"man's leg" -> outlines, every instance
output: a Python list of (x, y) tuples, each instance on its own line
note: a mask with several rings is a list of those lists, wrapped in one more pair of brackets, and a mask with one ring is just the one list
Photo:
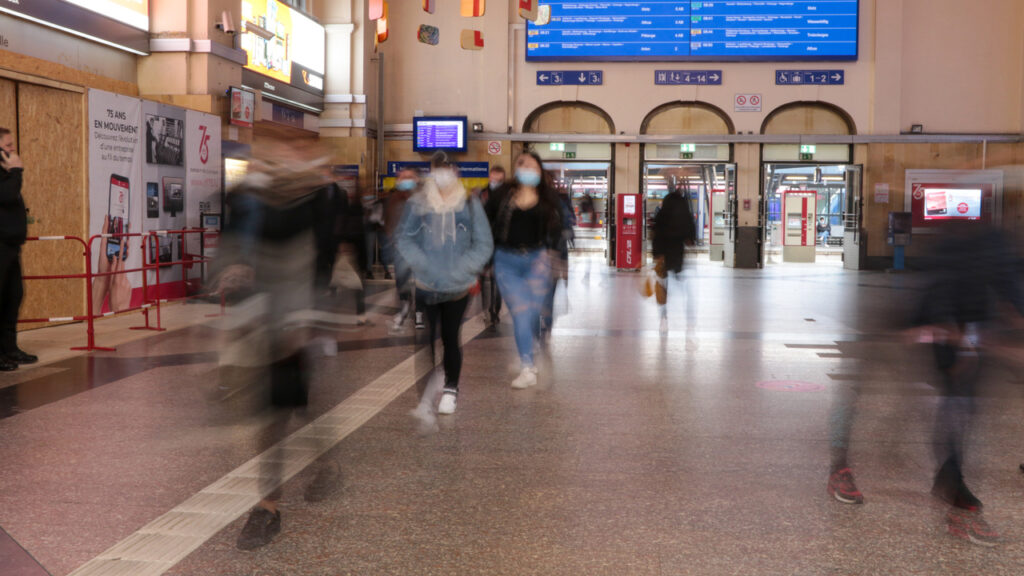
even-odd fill
[(16, 340), (18, 315), (24, 292), (20, 264), (20, 248), (7, 245), (0, 244), (0, 355), (5, 357), (9, 355), (16, 355), (19, 351)]

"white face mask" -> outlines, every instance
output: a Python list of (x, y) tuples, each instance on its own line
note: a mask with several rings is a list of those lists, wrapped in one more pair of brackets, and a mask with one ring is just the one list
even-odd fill
[(438, 186), (442, 189), (447, 189), (452, 187), (456, 184), (458, 180), (457, 176), (453, 170), (448, 168), (439, 168), (434, 171), (433, 176)]

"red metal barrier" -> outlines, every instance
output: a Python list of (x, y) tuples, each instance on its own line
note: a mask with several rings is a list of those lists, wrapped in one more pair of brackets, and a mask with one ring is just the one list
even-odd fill
[[(169, 262), (150, 261), (150, 251), (145, 248), (153, 246), (159, 247), (159, 237), (178, 234), (181, 247), (186, 245), (184, 241), (187, 234), (199, 234), (201, 249), (203, 234), (217, 232), (200, 228), (166, 231), (155, 231), (140, 233), (102, 234), (93, 235), (87, 241), (75, 236), (52, 236), (28, 237), (28, 241), (74, 240), (82, 244), (85, 261), (85, 273), (58, 275), (41, 275), (23, 276), (25, 280), (85, 279), (87, 295), (86, 315), (25, 319), (19, 319), (19, 323), (62, 322), (85, 321), (87, 328), (87, 346), (71, 348), (74, 350), (94, 351), (92, 350), (114, 351), (114, 348), (96, 346), (94, 321), (100, 318), (142, 310), (146, 325), (130, 328), (134, 330), (166, 330), (161, 326), (160, 305), (167, 302), (209, 296), (199, 294), (189, 297), (187, 271), (195, 264), (204, 265), (211, 261), (201, 255), (183, 254), (181, 260)], [(105, 312), (96, 311), (93, 300), (95, 279), (111, 277), (132, 273), (142, 273), (142, 305)], [(93, 272), (93, 242), (99, 239), (121, 238), (127, 246), (131, 238), (139, 238), (143, 264), (141, 268), (100, 272)], [(160, 287), (160, 267), (182, 266), (182, 296), (171, 298), (150, 297), (149, 270), (154, 272), (156, 288)], [(156, 326), (150, 325), (150, 310), (156, 308)], [(223, 298), (221, 304), (221, 314), (225, 313)], [(111, 296), (111, 308), (115, 304)]]

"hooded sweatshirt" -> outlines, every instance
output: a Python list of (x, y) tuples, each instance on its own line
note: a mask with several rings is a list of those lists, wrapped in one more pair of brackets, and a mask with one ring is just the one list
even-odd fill
[(431, 293), (438, 302), (460, 297), (476, 283), (479, 274), (492, 255), (493, 241), (486, 214), (477, 199), (468, 195), (461, 183), (456, 182), (444, 196), (433, 177), (424, 179), (421, 190), (409, 198), (394, 237), (399, 253), (412, 269), (418, 288)]

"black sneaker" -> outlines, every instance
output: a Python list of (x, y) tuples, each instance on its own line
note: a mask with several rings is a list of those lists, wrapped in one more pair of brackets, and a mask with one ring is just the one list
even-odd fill
[(38, 357), (27, 353), (19, 349), (18, 349), (13, 353), (6, 354), (6, 359), (11, 362), (18, 364), (32, 364), (38, 362)]
[(5, 356), (0, 356), (0, 372), (8, 372), (17, 370), (18, 364), (14, 362), (9, 360)]
[(390, 272), (386, 270), (384, 274), (384, 279), (387, 280), (392, 280), (393, 278)]
[(365, 280), (373, 280), (375, 279), (373, 274), (371, 270), (367, 270), (365, 274)]
[(239, 536), (236, 543), (237, 548), (241, 550), (254, 550), (270, 543), (275, 536), (281, 531), (281, 518), (280, 511), (272, 512), (262, 507), (258, 506), (253, 508), (248, 519)]

